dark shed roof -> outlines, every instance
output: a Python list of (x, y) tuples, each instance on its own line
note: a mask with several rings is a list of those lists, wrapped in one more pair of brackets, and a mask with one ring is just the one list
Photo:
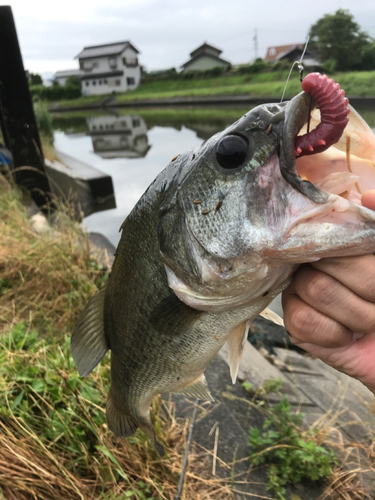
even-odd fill
[(130, 41), (124, 41), (122, 42), (112, 43), (108, 44), (91, 46), (86, 47), (74, 58), (83, 59), (99, 57), (115, 55), (121, 54), (125, 49), (129, 47), (133, 49), (136, 53), (140, 53), (139, 52)]

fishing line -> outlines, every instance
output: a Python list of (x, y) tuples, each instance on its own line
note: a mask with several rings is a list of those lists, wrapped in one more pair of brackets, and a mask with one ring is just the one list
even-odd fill
[(299, 72), (300, 78), (301, 83), (302, 81), (304, 68), (302, 64), (302, 61), (306, 51), (309, 40), (309, 36), (308, 35), (300, 60), (293, 63), (288, 75), (284, 88), (282, 96), (280, 102), (284, 102), (283, 101), (288, 83), (293, 69), (296, 64), (297, 64)]
[(193, 429), (196, 417), (198, 405), (200, 400), (196, 399), (191, 423), (187, 442), (186, 447), (184, 459), (181, 473), (177, 491), (176, 495), (174, 500), (180, 500), (183, 487), (187, 464), (190, 445), (192, 439)]

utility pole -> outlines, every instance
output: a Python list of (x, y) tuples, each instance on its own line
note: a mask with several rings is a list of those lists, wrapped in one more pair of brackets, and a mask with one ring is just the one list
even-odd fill
[(255, 59), (258, 59), (258, 39), (257, 28), (255, 28), (254, 31), (254, 35), (253, 39), (254, 41), (254, 45)]

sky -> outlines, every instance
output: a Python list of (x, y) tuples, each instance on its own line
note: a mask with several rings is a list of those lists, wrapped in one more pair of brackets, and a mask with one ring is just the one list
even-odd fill
[[(221, 57), (233, 64), (247, 63), (265, 55), (268, 46), (305, 42), (310, 26), (326, 13), (332, 14), (339, 8), (348, 9), (362, 29), (375, 38), (375, 2), (371, 0), (316, 0), (312, 1), (294, 0), (279, 1), (275, 0), (87, 0), (64, 0), (60, 1), (46, 0), (11, 0), (4, 4), (12, 7), (25, 68), (49, 78), (57, 70), (78, 68), (78, 60), (74, 57), (86, 46), (129, 40), (140, 51), (139, 62), (149, 71), (174, 67), (178, 70), (189, 58), (189, 54), (204, 42), (208, 43), (222, 50)], [(257, 33), (257, 50), (254, 37)]]

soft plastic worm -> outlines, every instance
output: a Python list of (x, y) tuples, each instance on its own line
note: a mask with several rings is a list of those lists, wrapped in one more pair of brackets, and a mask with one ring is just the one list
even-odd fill
[(345, 96), (345, 91), (341, 89), (339, 84), (325, 75), (318, 73), (311, 73), (306, 76), (301, 85), (304, 91), (312, 96), (316, 101), (321, 113), (321, 121), (315, 129), (301, 136), (297, 136), (295, 142), (295, 152), (296, 156), (310, 155), (324, 151), (339, 140), (349, 120), (347, 115), (349, 114), (348, 100)]

